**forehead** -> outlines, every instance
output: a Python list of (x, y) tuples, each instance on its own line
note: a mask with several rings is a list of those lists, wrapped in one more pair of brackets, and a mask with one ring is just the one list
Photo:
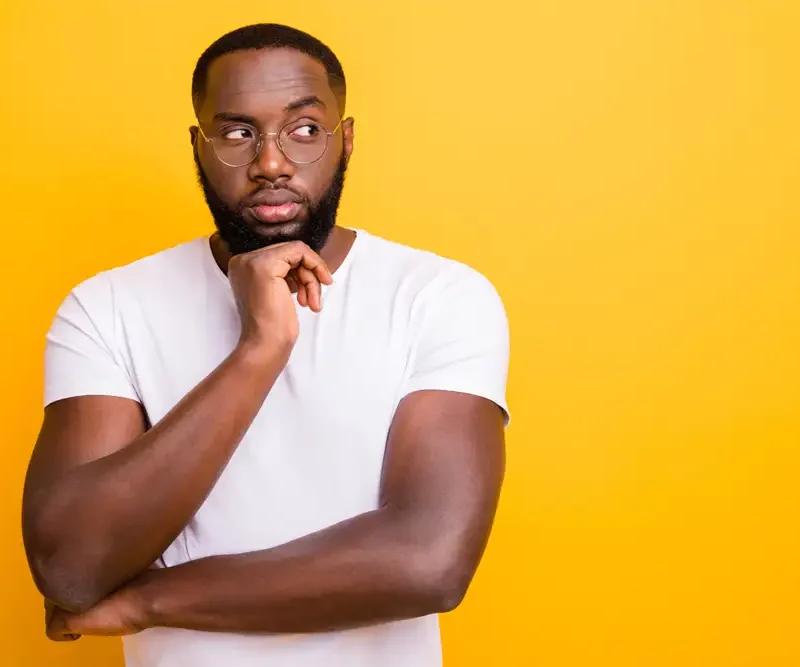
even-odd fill
[(304, 53), (288, 48), (237, 51), (220, 57), (210, 66), (207, 78), (205, 95), (199, 114), (208, 118), (220, 112), (240, 113), (258, 117), (280, 112), (291, 102), (313, 95), (321, 99), (330, 113), (337, 115), (336, 97), (330, 86), (326, 70), (322, 64)]

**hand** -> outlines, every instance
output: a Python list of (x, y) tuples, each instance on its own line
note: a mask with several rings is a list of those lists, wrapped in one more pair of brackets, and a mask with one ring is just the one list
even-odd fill
[(45, 620), (47, 637), (54, 641), (75, 641), (83, 635), (106, 636), (121, 636), (135, 634), (147, 627), (144, 606), (133, 589), (122, 589), (99, 603), (91, 609), (82, 613), (70, 613), (56, 606), (49, 600), (45, 600)]
[(74, 641), (80, 638), (80, 634), (73, 634), (61, 630), (61, 619), (53, 621), (54, 617), (64, 612), (51, 601), (45, 598), (44, 602), (45, 612), (45, 626), (46, 634), (52, 641)]
[(316, 312), (321, 311), (321, 284), (329, 284), (333, 282), (330, 271), (321, 257), (302, 242), (295, 241), (279, 244), (236, 256), (229, 262), (228, 273), (242, 322), (242, 340), (260, 344), (264, 341), (292, 347), (297, 339), (299, 328), (289, 282), (296, 284), (298, 303)]

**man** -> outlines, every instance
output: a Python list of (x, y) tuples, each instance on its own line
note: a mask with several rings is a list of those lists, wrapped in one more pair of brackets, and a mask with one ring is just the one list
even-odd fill
[(215, 234), (98, 275), (75, 288), (62, 305), (46, 338), (45, 418), (27, 476), (23, 510), (25, 543), (34, 579), (46, 599), (48, 635), (55, 640), (92, 635), (123, 635), (127, 667), (369, 667), (429, 667), (442, 664), (436, 613), (452, 610), (463, 598), (488, 539), (503, 476), (508, 338), (504, 307), (489, 282), (465, 265), (335, 225), (336, 212), (354, 142), (354, 120), (343, 116), (347, 86), (340, 62), (326, 46), (307, 34), (279, 25), (254, 25), (224, 35), (201, 56), (193, 76), (193, 98), (198, 124), (190, 130), (198, 176), (217, 227)]

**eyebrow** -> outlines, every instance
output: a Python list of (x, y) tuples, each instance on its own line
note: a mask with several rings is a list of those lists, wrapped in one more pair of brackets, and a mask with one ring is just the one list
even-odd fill
[(289, 103), (284, 109), (285, 112), (289, 112), (310, 106), (319, 106), (325, 109), (326, 105), (320, 98), (315, 95), (311, 95), (299, 99)]
[[(292, 101), (284, 107), (284, 112), (292, 112), (304, 108), (314, 106), (326, 108), (325, 102), (316, 95), (311, 95)], [(249, 115), (233, 112), (228, 112), (224, 111), (215, 114), (212, 120), (213, 122), (222, 121), (242, 122), (251, 125), (256, 125), (256, 119)]]
[(256, 121), (253, 117), (243, 114), (234, 112), (226, 112), (222, 111), (214, 115), (212, 121), (227, 121), (240, 122), (252, 125), (254, 125)]

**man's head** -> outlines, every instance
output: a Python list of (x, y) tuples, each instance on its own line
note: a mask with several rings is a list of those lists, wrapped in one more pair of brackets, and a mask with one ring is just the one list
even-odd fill
[(209, 47), (198, 60), (192, 80), (192, 98), (199, 126), (190, 128), (199, 180), (220, 235), (232, 253), (238, 254), (283, 241), (300, 239), (320, 251), (334, 225), (348, 160), (353, 150), (353, 119), (343, 119), (346, 96), (346, 80), (340, 63), (328, 47), (306, 33), (284, 26), (259, 23), (226, 34)]

